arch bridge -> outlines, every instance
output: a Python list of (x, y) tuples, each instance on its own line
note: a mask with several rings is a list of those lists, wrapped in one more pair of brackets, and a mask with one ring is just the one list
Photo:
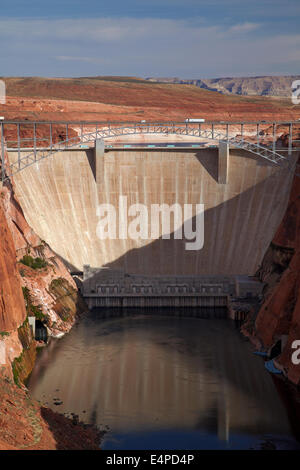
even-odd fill
[[(121, 136), (140, 135), (170, 135), (200, 138), (199, 145), (203, 144), (202, 139), (218, 142), (223, 153), (228, 153), (229, 147), (243, 149), (268, 161), (275, 165), (293, 167), (291, 156), (293, 151), (300, 149), (293, 147), (293, 122), (220, 122), (165, 122), (161, 123), (153, 122), (106, 123), (80, 122), (56, 122), (2, 121), (1, 126), (1, 177), (2, 183), (15, 174), (32, 165), (61, 151), (78, 148), (99, 144), (100, 151), (98, 155), (105, 150), (107, 141)], [(286, 129), (288, 137), (288, 148), (278, 146), (278, 127)], [(5, 157), (5, 151), (16, 151), (19, 157), (11, 164)], [(263, 141), (264, 129), (269, 129), (271, 136), (267, 143)]]

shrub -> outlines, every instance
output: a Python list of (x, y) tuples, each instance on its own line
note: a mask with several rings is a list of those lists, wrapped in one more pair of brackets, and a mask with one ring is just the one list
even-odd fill
[(31, 303), (30, 309), (31, 315), (35, 316), (37, 320), (43, 321), (47, 320), (47, 317), (43, 312), (40, 307), (41, 306), (36, 306), (32, 304)]
[(22, 287), (23, 294), (26, 306), (26, 309), (29, 304), (30, 304), (31, 300), (30, 293), (29, 289), (26, 287)]
[(46, 267), (48, 263), (43, 259), (39, 257), (35, 258), (29, 255), (24, 255), (20, 262), (21, 263), (33, 269), (41, 269)]
[(11, 334), (8, 332), (4, 331), (0, 331), (0, 337), (2, 337), (2, 338), (6, 336), (9, 336)]
[(19, 374), (18, 365), (20, 365), (22, 359), (22, 355), (19, 357), (14, 359), (14, 360), (12, 363), (12, 369), (14, 381), (17, 386), (20, 387)]
[(64, 282), (64, 279), (60, 278), (56, 278), (51, 281), (50, 289), (52, 286), (52, 288), (59, 287), (63, 286)]

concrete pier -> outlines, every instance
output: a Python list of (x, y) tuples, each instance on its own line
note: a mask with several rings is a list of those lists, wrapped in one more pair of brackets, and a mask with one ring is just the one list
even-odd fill
[(229, 147), (228, 143), (224, 142), (219, 142), (218, 163), (218, 180), (219, 184), (227, 184), (228, 180), (229, 162)]
[(104, 181), (104, 158), (105, 148), (104, 141), (99, 139), (98, 138), (95, 142), (94, 154), (95, 162), (95, 172), (96, 180), (97, 184), (102, 184), (100, 183)]

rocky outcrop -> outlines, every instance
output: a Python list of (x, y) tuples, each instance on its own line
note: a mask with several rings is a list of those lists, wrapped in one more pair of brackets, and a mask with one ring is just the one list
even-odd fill
[(0, 450), (99, 450), (100, 440), (103, 433), (94, 427), (83, 424), (76, 419), (71, 420), (46, 408), (41, 408), (37, 402), (31, 398), (27, 391), (16, 386), (11, 379), (2, 375), (0, 370), (0, 392), (1, 396), (0, 405)]
[(68, 332), (76, 320), (76, 316), (84, 312), (87, 308), (76, 287), (73, 280), (68, 274), (65, 278), (59, 267), (56, 257), (44, 258), (48, 261), (46, 267), (36, 270), (25, 265), (20, 262), (18, 266), (24, 288), (24, 293), (28, 310), (28, 313), (32, 312), (37, 318), (42, 320), (47, 327), (51, 336), (59, 336), (63, 333)]
[(291, 358), (294, 351), (291, 346), (294, 340), (300, 340), (300, 180), (299, 176), (295, 176), (286, 213), (264, 258), (261, 266), (257, 274), (265, 284), (263, 303), (257, 315), (249, 319), (243, 330), (255, 344), (263, 349), (268, 349), (284, 336), (288, 338), (282, 352), (276, 359), (277, 366), (282, 369), (291, 382), (300, 385), (300, 366), (293, 364)]
[(33, 337), (31, 328), (29, 324), (28, 319), (26, 319), (22, 326), (18, 328), (18, 338), (20, 342), (22, 347), (22, 351), (20, 355), (13, 360), (12, 364), (12, 368), (14, 381), (19, 387), (31, 372), (33, 368), (35, 362), (36, 356), (36, 343)]
[[(86, 310), (87, 308), (86, 304), (78, 293), (77, 289), (70, 285), (67, 279), (60, 277), (52, 280), (49, 286), (49, 291), (53, 298), (54, 302), (52, 309), (55, 313), (56, 321), (59, 317), (60, 321), (60, 329), (63, 330), (63, 325), (73, 323), (75, 319), (75, 314), (79, 314)], [(52, 327), (53, 330), (53, 324)]]
[[(16, 277), (29, 294), (31, 304), (38, 308), (44, 318), (50, 333), (55, 336), (63, 332), (67, 332), (72, 326), (75, 320), (76, 315), (87, 309), (79, 294), (75, 282), (61, 259), (54, 253), (46, 242), (40, 239), (27, 223), (22, 210), (14, 194), (13, 186), (5, 186), (2, 191), (2, 202), (7, 226), (9, 230), (15, 249), (11, 246), (10, 258), (14, 261), (16, 268), (16, 257), (18, 262), (17, 266), (19, 273), (14, 272), (12, 277)], [(39, 259), (43, 261), (41, 268), (35, 269), (28, 265), (24, 264), (29, 259)], [(56, 283), (54, 282), (63, 284), (65, 291), (64, 296), (56, 289), (50, 288)], [(61, 316), (58, 311), (57, 306), (58, 301), (61, 307), (68, 311), (68, 315)], [(23, 323), (25, 317), (24, 311), (19, 323), (14, 325), (13, 329)], [(23, 297), (21, 290), (19, 287), (20, 295)], [(21, 302), (19, 297), (16, 302)]]

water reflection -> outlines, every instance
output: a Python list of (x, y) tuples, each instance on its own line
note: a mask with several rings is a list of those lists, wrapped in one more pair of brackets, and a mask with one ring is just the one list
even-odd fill
[[(41, 354), (28, 384), (34, 396), (57, 411), (77, 413), (83, 421), (111, 427), (113, 434), (106, 444), (107, 448), (248, 448), (265, 435), (290, 436), (290, 428), (285, 410), (279, 398), (271, 378), (266, 372), (261, 358), (253, 356), (250, 347), (228, 321), (190, 318), (140, 315), (118, 318), (102, 318), (100, 313), (92, 312), (65, 337), (52, 342)], [(59, 406), (54, 406), (53, 401), (58, 399), (64, 402)], [(177, 440), (181, 444), (176, 447)]]

